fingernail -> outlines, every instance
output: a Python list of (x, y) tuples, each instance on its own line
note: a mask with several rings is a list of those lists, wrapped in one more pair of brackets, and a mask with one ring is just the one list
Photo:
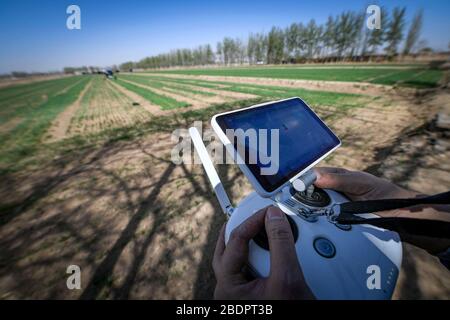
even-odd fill
[(267, 211), (268, 220), (279, 220), (284, 219), (284, 213), (279, 209), (274, 207), (270, 207)]

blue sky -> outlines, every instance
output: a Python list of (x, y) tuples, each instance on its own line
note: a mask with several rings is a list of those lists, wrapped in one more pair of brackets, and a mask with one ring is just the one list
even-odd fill
[[(106, 66), (131, 60), (135, 61), (147, 56), (169, 51), (174, 48), (193, 47), (202, 44), (211, 43), (215, 49), (215, 44), (225, 36), (245, 38), (250, 32), (267, 31), (274, 25), (284, 27), (293, 22), (306, 22), (313, 17), (319, 23), (324, 22), (329, 14), (336, 15), (345, 10), (363, 10), (370, 4), (378, 4), (390, 8), (397, 6), (406, 6), (408, 19), (420, 8), (424, 9), (424, 25), (421, 37), (432, 47), (446, 50), (450, 39), (450, 0), (385, 0), (381, 1), (369, 0), (270, 0), (224, 0), (220, 1), (172, 0), (129, 0), (125, 1), (111, 0), (0, 0), (0, 74), (14, 70), (35, 71), (59, 70), (66, 66), (80, 66), (85, 65)], [(81, 9), (81, 30), (67, 30), (66, 25), (66, 7), (71, 4), (78, 4)]]

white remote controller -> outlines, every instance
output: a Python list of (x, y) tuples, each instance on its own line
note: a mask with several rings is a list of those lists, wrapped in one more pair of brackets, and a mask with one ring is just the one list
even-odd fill
[[(236, 208), (232, 206), (197, 129), (193, 127), (188, 130), (223, 211), (230, 217), (226, 227), (225, 239), (227, 243), (233, 230), (256, 212), (270, 205), (277, 206), (286, 214), (294, 236), (297, 256), (308, 286), (317, 299), (390, 299), (394, 290), (402, 260), (402, 246), (398, 233), (366, 224), (339, 225), (325, 212), (333, 212), (332, 206), (349, 201), (345, 196), (332, 190), (314, 189), (313, 184), (316, 178), (312, 168), (320, 161), (340, 146), (340, 141), (302, 99), (295, 97), (288, 99), (266, 103), (224, 113), (214, 116), (211, 121), (211, 125), (230, 155), (235, 155), (238, 165), (255, 190), (240, 202)], [(277, 130), (280, 161), (276, 161), (282, 171), (267, 178), (262, 175), (259, 164), (252, 164), (245, 161), (245, 156), (236, 150), (237, 145), (246, 146), (245, 138), (235, 144), (235, 137), (228, 137), (228, 129), (240, 130), (244, 128), (249, 129)], [(264, 229), (249, 242), (249, 252), (248, 265), (256, 277), (267, 277), (270, 272), (270, 250)], [(255, 143), (252, 148), (247, 147), (247, 152), (256, 152), (261, 147)], [(363, 217), (377, 217), (372, 214), (362, 214)]]
[[(311, 207), (302, 203), (293, 197), (288, 198), (281, 202), (277, 202), (269, 198), (262, 198), (254, 191), (242, 201), (233, 212), (226, 226), (226, 243), (232, 231), (244, 221), (259, 210), (270, 205), (275, 205), (285, 212), (289, 218), (295, 239), (295, 246), (299, 262), (309, 287), (317, 299), (390, 299), (394, 290), (401, 264), (402, 250), (400, 239), (397, 233), (367, 225), (340, 226), (332, 223), (324, 216), (320, 216), (309, 219), (305, 217), (300, 217), (298, 212), (302, 210), (308, 211)], [(261, 243), (261, 238), (257, 243), (251, 239), (249, 246), (249, 267), (257, 277), (268, 277), (270, 270), (270, 252), (267, 248), (267, 243)], [(340, 203), (349, 201), (342, 195), (332, 190), (323, 190), (330, 197), (329, 207), (336, 203)]]

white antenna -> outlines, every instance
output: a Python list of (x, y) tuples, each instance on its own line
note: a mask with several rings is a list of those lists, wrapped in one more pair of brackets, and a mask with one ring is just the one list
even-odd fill
[(209, 180), (213, 188), (217, 198), (224, 213), (230, 217), (234, 209), (226, 193), (222, 183), (217, 173), (211, 160), (198, 130), (196, 127), (189, 128), (189, 133), (194, 144), (194, 146), (206, 172)]

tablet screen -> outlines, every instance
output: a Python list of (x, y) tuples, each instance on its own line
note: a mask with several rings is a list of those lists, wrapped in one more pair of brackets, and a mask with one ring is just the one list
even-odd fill
[[(251, 108), (223, 115), (217, 117), (217, 122), (224, 132), (240, 129), (247, 133), (249, 128), (256, 132), (267, 132), (267, 138), (259, 134), (255, 135), (258, 143), (250, 143), (250, 134), (245, 135), (244, 138), (233, 138), (233, 145), (260, 184), (268, 192), (272, 192), (314, 162), (339, 145), (340, 141), (337, 137), (300, 98), (294, 98), (288, 100), (277, 102), (259, 107)], [(264, 155), (268, 155), (270, 159), (270, 164)], [(266, 150), (258, 150), (266, 146)], [(241, 154), (244, 149), (245, 155)], [(278, 140), (276, 136), (278, 131)]]

